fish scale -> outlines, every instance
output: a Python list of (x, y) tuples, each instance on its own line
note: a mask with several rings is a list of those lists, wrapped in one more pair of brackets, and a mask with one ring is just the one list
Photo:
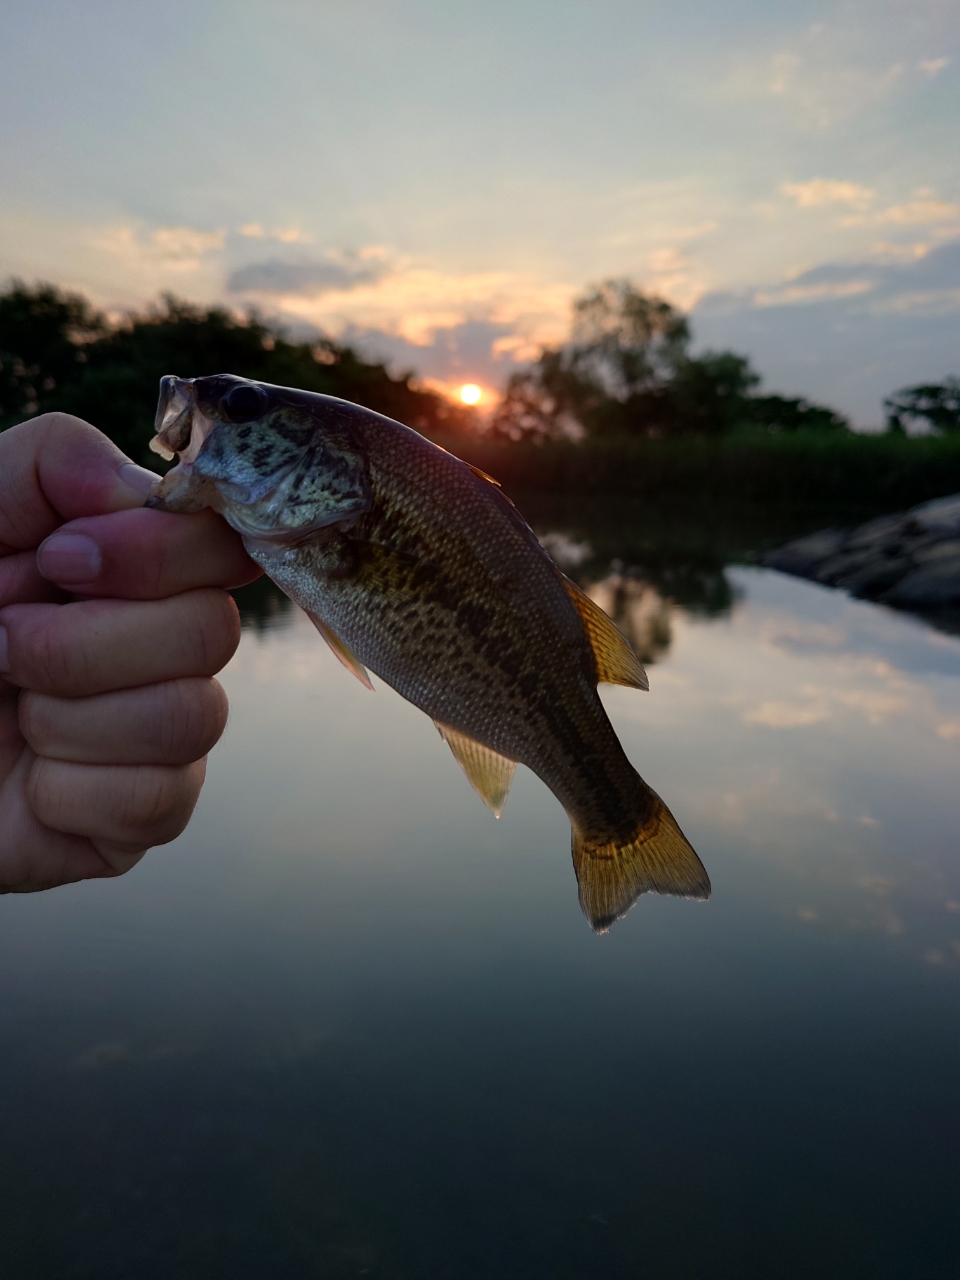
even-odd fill
[(646, 688), (642, 667), (610, 620), (560, 572), (497, 483), (414, 432), (368, 410), (328, 397), (223, 376), (163, 380), (158, 418), (159, 446), (181, 451), (181, 463), (162, 481), (149, 504), (174, 512), (213, 506), (240, 532), (250, 554), (291, 598), (307, 610), (340, 659), (365, 682), (367, 668), (434, 719), (475, 788), (498, 812), (517, 761), (525, 764), (549, 786), (570, 817), (581, 904), (594, 929), (602, 932), (647, 890), (703, 898), (711, 889), (704, 869), (667, 808), (630, 765), (596, 692), (598, 679)]

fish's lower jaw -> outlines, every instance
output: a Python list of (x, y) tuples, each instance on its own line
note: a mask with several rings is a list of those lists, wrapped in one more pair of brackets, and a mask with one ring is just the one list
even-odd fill
[(216, 493), (210, 482), (203, 477), (194, 474), (192, 465), (181, 463), (172, 469), (155, 485), (145, 504), (147, 507), (180, 514), (194, 513), (216, 503)]
[(648, 792), (654, 803), (643, 823), (630, 836), (605, 839), (602, 834), (584, 833), (573, 823), (572, 850), (581, 906), (595, 933), (604, 933), (630, 910), (639, 897), (650, 892), (701, 900), (709, 898), (712, 887), (705, 869), (668, 809), (653, 792)]

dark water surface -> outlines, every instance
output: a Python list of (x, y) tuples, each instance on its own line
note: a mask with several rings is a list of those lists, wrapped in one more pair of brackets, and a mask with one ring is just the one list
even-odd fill
[(548, 791), (523, 768), (499, 823), (473, 794), (429, 720), (380, 684), (372, 696), (343, 670), (302, 616), (251, 592), (244, 644), (223, 678), (234, 710), (192, 827), (124, 879), (0, 901), (0, 1260), (4, 1276), (106, 1280), (186, 1278), (445, 1277), (496, 1280), (645, 1277), (954, 1277), (960, 1273), (960, 642), (912, 619), (735, 561), (758, 533), (650, 528), (625, 511), (539, 514), (550, 548), (615, 616), (652, 664), (650, 694), (608, 688), (603, 696), (630, 757), (671, 806), (710, 870), (715, 897), (706, 905), (647, 897), (608, 936), (594, 937), (578, 910), (566, 818)]

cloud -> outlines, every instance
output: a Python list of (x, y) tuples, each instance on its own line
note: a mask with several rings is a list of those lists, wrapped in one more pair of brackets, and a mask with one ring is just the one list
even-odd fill
[[(299, 287), (286, 293), (280, 287), (273, 295), (273, 302), (284, 315), (336, 334), (374, 332), (425, 351), (443, 341), (443, 333), (475, 324), (495, 326), (497, 340), (504, 340), (498, 354), (526, 349), (532, 354), (540, 342), (561, 340), (567, 331), (573, 287), (568, 283), (546, 281), (536, 275), (509, 271), (471, 272), (446, 271), (425, 263), (399, 258), (391, 260), (383, 252), (380, 261), (337, 261), (357, 272), (370, 270), (370, 278), (364, 282), (351, 274), (339, 288), (324, 269), (320, 288), (305, 293), (296, 274), (290, 281)], [(279, 272), (269, 278), (272, 284), (283, 284)]]
[(873, 208), (877, 193), (872, 189), (851, 181), (815, 178), (804, 182), (788, 182), (781, 185), (780, 192), (794, 201), (799, 209), (816, 209), (839, 205), (847, 207), (850, 211), (842, 219), (840, 225), (844, 227), (874, 226), (883, 228), (917, 226), (935, 228), (944, 224), (956, 224), (960, 230), (960, 204), (944, 200), (931, 188), (917, 188), (908, 200), (879, 208)]
[(832, 718), (838, 709), (843, 708), (859, 713), (872, 725), (879, 726), (891, 716), (908, 714), (911, 709), (911, 701), (904, 691), (912, 691), (907, 683), (894, 672), (884, 669), (871, 673), (875, 678), (879, 676), (883, 683), (881, 687), (851, 688), (839, 688), (820, 685), (807, 685), (799, 691), (808, 700), (801, 704), (777, 700), (767, 700), (744, 712), (741, 718), (745, 723), (780, 729), (811, 726)]
[(952, 221), (960, 221), (960, 204), (942, 200), (930, 189), (922, 188), (917, 190), (909, 201), (878, 211), (870, 221), (880, 226), (899, 226), (928, 225)]
[(932, 248), (911, 245), (905, 260), (899, 256), (849, 262), (833, 262), (821, 264), (776, 285), (766, 286), (737, 295), (716, 295), (704, 300), (700, 310), (707, 312), (727, 305), (738, 308), (746, 304), (758, 307), (784, 306), (844, 299), (862, 299), (861, 311), (875, 311), (902, 300), (920, 295), (931, 298), (941, 297), (953, 306), (952, 300), (960, 287), (960, 239)]
[(331, 292), (345, 292), (381, 279), (387, 269), (384, 263), (344, 260), (331, 258), (294, 262), (274, 258), (237, 267), (228, 276), (226, 287), (230, 293), (299, 294), (309, 297)]
[(831, 714), (829, 704), (823, 701), (798, 706), (780, 701), (768, 700), (745, 712), (741, 718), (747, 723), (761, 725), (772, 728), (785, 728), (806, 727), (823, 721), (829, 718)]
[(882, 399), (898, 387), (928, 380), (933, 382), (958, 371), (960, 345), (960, 238), (930, 247), (912, 245), (903, 257), (885, 252), (876, 258), (822, 263), (787, 280), (734, 293), (705, 295), (691, 314), (697, 343), (747, 352), (771, 389), (787, 394), (802, 394), (835, 406), (861, 425), (882, 425)]
[(209, 256), (220, 251), (226, 242), (223, 230), (203, 231), (183, 226), (163, 227), (150, 231), (138, 226), (129, 224), (106, 228), (94, 237), (95, 246), (113, 256), (129, 260), (139, 266), (145, 264), (161, 265), (171, 270), (187, 272), (197, 270)]
[(947, 57), (942, 57), (938, 58), (921, 61), (917, 65), (919, 70), (929, 77), (934, 78), (949, 65), (951, 60)]
[(845, 204), (859, 208), (869, 206), (875, 197), (875, 191), (854, 182), (815, 178), (805, 182), (783, 183), (780, 189), (782, 193), (793, 199), (799, 208), (812, 208), (835, 204)]
[(418, 379), (445, 392), (467, 380), (487, 388), (500, 388), (506, 379), (530, 353), (517, 343), (523, 342), (510, 323), (478, 319), (434, 329), (425, 342), (415, 343), (398, 334), (376, 329), (363, 329), (353, 326), (342, 331), (340, 337), (371, 358), (383, 361), (396, 370), (415, 369)]
[(862, 45), (862, 34), (815, 24), (794, 40), (791, 46), (740, 62), (727, 76), (722, 87), (723, 97), (750, 101), (762, 100), (783, 105), (801, 126), (825, 129), (885, 97), (904, 80), (905, 66), (901, 62), (867, 65), (858, 46)]
[(873, 286), (872, 280), (856, 279), (850, 281), (786, 284), (765, 290), (759, 289), (754, 296), (755, 306), (765, 307), (798, 303), (806, 303), (831, 299), (852, 297), (869, 292)]
[(238, 230), (240, 235), (247, 238), (272, 240), (286, 244), (312, 242), (313, 237), (296, 227), (267, 231), (259, 223), (250, 223), (243, 226)]

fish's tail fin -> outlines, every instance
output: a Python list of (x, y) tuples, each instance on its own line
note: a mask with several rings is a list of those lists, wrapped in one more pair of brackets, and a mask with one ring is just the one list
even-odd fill
[(636, 829), (626, 838), (605, 833), (582, 831), (573, 823), (573, 858), (582, 909), (595, 932), (603, 933), (629, 910), (640, 896), (648, 891), (701, 900), (710, 897), (711, 885), (706, 870), (665, 804), (638, 776), (642, 818)]

